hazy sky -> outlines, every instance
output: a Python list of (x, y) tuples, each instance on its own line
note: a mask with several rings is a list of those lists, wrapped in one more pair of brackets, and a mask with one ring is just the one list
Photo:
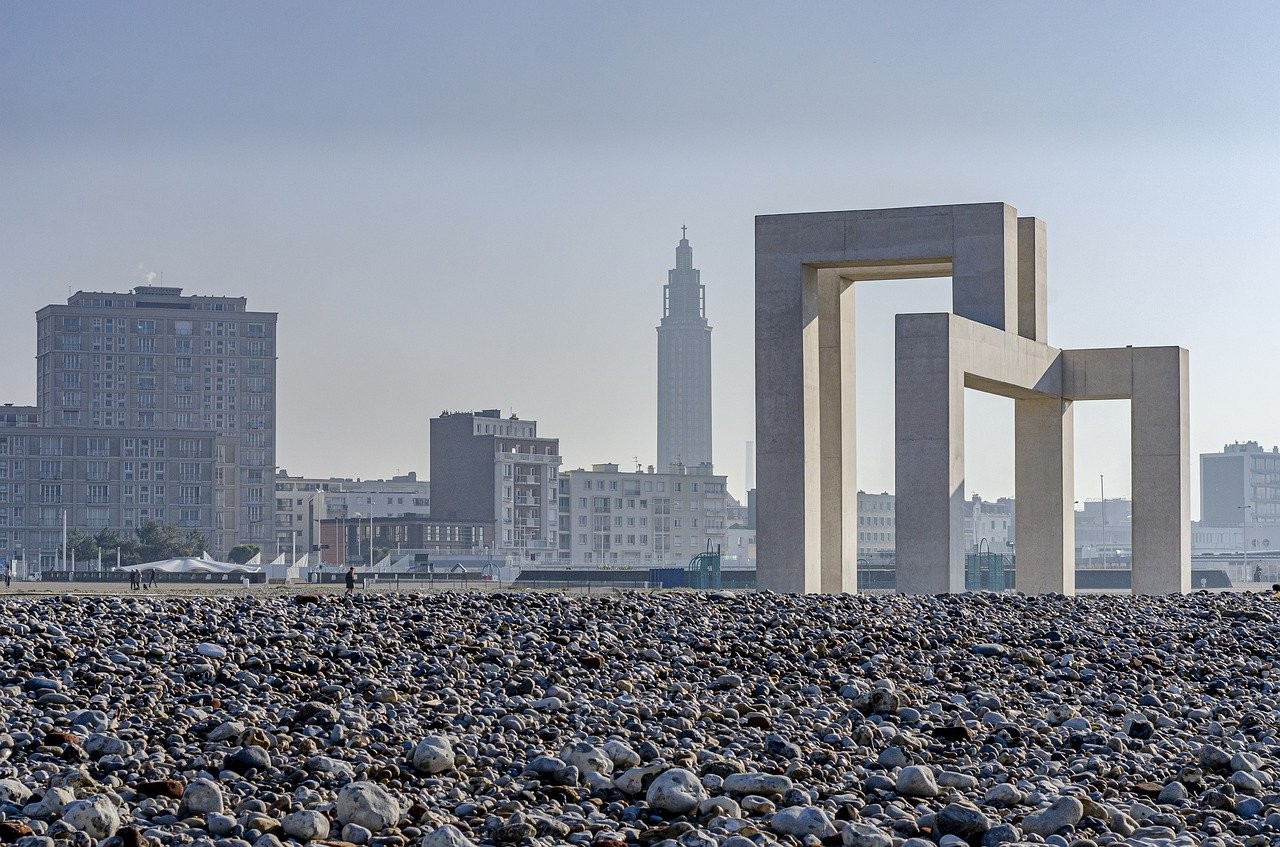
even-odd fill
[[(502, 406), (560, 438), (567, 466), (655, 461), (655, 328), (680, 226), (687, 222), (714, 335), (715, 460), (740, 492), (745, 442), (753, 437), (753, 215), (767, 213), (1003, 200), (1049, 225), (1050, 342), (1065, 347), (1180, 344), (1191, 349), (1193, 452), (1213, 451), (1236, 438), (1280, 442), (1280, 397), (1274, 389), (1280, 297), (1272, 262), (1280, 232), (1280, 12), (1273, 3), (498, 3), (38, 3), (0, 3), (0, 286), (0, 399), (34, 401), (34, 311), (79, 289), (125, 292), (152, 271), (190, 293), (247, 295), (251, 308), (280, 312), (278, 462), (295, 474), (371, 476), (426, 469), (428, 418), (443, 410)], [(892, 489), (892, 313), (948, 308), (945, 282), (860, 287), (860, 487)], [(1128, 404), (1078, 404), (1077, 496), (1128, 494)], [(1012, 492), (1012, 403), (974, 396), (968, 404), (969, 489), (991, 498)]]

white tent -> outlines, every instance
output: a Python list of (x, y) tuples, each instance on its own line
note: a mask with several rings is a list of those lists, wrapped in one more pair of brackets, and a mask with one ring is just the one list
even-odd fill
[(207, 573), (218, 574), (241, 573), (259, 573), (263, 569), (258, 566), (246, 564), (242, 565), (201, 558), (184, 557), (160, 561), (123, 566), (121, 570), (142, 572), (153, 570), (165, 573)]

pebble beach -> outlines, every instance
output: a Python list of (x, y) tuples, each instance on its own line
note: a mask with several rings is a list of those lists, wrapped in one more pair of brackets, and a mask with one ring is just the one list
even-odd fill
[(0, 841), (22, 847), (297, 847), (465, 847), (471, 845), (926, 847), (933, 845), (1280, 845), (1279, 602), (1268, 595), (1221, 593), (1164, 597), (882, 596), (792, 596), (763, 593), (624, 592), (593, 596), (530, 592), (432, 594), (183, 596), (79, 594), (0, 598)]

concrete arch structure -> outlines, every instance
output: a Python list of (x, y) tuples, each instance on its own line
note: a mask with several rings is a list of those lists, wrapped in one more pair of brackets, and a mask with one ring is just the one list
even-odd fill
[(903, 592), (932, 593), (964, 590), (963, 510), (963, 390), (966, 386), (1015, 398), (1016, 517), (1019, 528), (1018, 589), (1074, 593), (1072, 403), (1078, 400), (1125, 398), (1132, 400), (1134, 592), (1153, 593), (1189, 590), (1190, 573), (1187, 351), (1179, 347), (1064, 350), (1048, 346), (1045, 226), (1002, 203), (758, 216), (756, 273), (758, 573), (760, 587), (792, 592), (856, 591), (856, 470), (854, 322), (858, 281), (951, 276), (954, 313), (896, 317), (896, 423), (898, 586)]

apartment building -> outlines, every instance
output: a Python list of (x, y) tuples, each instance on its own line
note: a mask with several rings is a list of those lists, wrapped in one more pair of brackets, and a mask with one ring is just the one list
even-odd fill
[(35, 407), (5, 407), (0, 417), (0, 559), (22, 562), (27, 572), (54, 570), (65, 516), (66, 526), (92, 534), (104, 528), (131, 531), (151, 519), (198, 531), (213, 540), (215, 478), (218, 468), (218, 437), (212, 433), (155, 429), (142, 434), (81, 427), (30, 426)]
[(684, 565), (695, 555), (726, 543), (726, 476), (712, 474), (710, 464), (688, 469), (676, 464), (678, 472), (666, 473), (620, 471), (618, 464), (594, 464), (590, 470), (576, 469), (559, 474), (558, 560), (577, 564), (669, 566)]
[(538, 436), (535, 420), (522, 420), (514, 414), (504, 418), (498, 409), (469, 412), (445, 412), (430, 421), (431, 516), (437, 520), (495, 524), (494, 553), (518, 555), (524, 563), (556, 559), (558, 516), (557, 477), (561, 461), (558, 439)]
[(108, 433), (137, 440), (174, 439), (173, 430), (216, 434), (212, 539), (215, 550), (223, 553), (242, 541), (259, 544), (270, 556), (276, 545), (274, 495), (276, 416), (276, 313), (248, 311), (245, 297), (184, 296), (180, 287), (138, 286), (128, 293), (77, 292), (63, 305), (48, 305), (37, 312), (37, 404), (41, 426)]

